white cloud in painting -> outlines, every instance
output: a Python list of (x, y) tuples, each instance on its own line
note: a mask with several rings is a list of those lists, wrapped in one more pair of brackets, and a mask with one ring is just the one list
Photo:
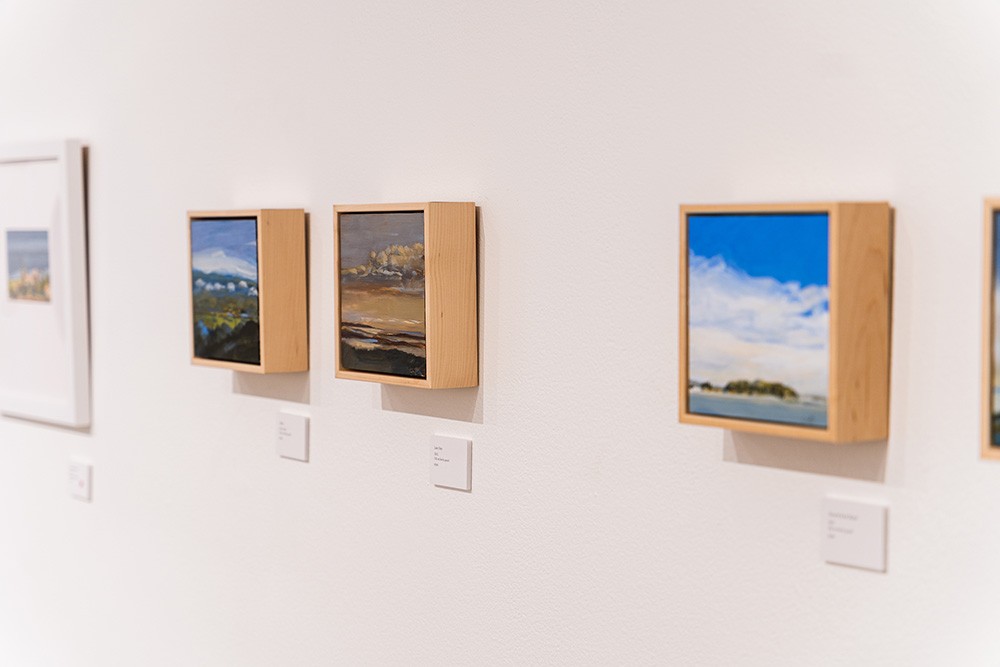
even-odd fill
[(689, 350), (691, 379), (721, 385), (736, 379), (761, 380), (786, 384), (801, 394), (827, 395), (828, 389), (829, 288), (825, 286), (803, 286), (796, 282), (783, 283), (773, 278), (750, 276), (730, 266), (720, 257), (706, 258), (691, 254), (689, 258)]
[(207, 273), (213, 273), (257, 280), (256, 266), (248, 261), (228, 256), (221, 250), (212, 250), (194, 254), (192, 258), (192, 265), (195, 270)]

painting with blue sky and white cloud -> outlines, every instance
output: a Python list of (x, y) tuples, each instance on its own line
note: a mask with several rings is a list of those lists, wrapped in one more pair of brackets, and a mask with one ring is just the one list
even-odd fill
[(195, 356), (200, 358), (260, 365), (257, 218), (219, 218), (215, 219), (192, 219), (191, 224), (191, 250), (194, 341)]
[(827, 213), (707, 214), (688, 214), (688, 409), (690, 413), (826, 428), (829, 377), (829, 248)]

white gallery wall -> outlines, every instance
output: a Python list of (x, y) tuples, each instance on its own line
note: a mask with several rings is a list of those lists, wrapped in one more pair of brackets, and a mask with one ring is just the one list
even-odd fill
[[(0, 417), (0, 664), (11, 666), (441, 664), (893, 665), (995, 665), (1000, 659), (1000, 463), (979, 461), (982, 199), (1000, 193), (1000, 6), (991, 0), (525, 2), (479, 3), (454, 0), (304, 2), (0, 0), (0, 143), (78, 137), (88, 144), (93, 426), (82, 432)], [(896, 208), (891, 424), (889, 442), (836, 447), (677, 424), (678, 204), (703, 203), (886, 199)], [(480, 205), (481, 387), (431, 392), (335, 379), (332, 204), (467, 199)], [(248, 376), (190, 365), (186, 210), (300, 206), (310, 213), (311, 372), (283, 377)], [(826, 565), (820, 557), (822, 499), (830, 492), (889, 503), (888, 573)], [(474, 441), (473, 492), (444, 491), (427, 482), (431, 435), (457, 435)], [(281, 407), (311, 415), (311, 461), (303, 464), (276, 456), (273, 425)], [(66, 471), (75, 456), (94, 463), (94, 503), (69, 498)]]

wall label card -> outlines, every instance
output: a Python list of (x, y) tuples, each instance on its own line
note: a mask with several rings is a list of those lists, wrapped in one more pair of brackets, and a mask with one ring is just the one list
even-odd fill
[(824, 500), (822, 513), (823, 531), (822, 554), (826, 562), (882, 572), (886, 571), (887, 506), (879, 502), (861, 501), (828, 495)]
[(431, 465), (430, 480), (435, 486), (471, 491), (471, 452), (472, 444), (471, 440), (436, 435), (432, 437), (431, 450)]
[(282, 457), (302, 461), (308, 461), (309, 455), (308, 441), (309, 437), (309, 416), (283, 411), (279, 411), (277, 418), (276, 431), (276, 446), (278, 455)]

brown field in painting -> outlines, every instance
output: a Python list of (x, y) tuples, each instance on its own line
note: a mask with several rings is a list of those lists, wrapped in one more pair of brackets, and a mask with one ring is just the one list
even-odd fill
[(404, 290), (399, 287), (344, 280), (341, 289), (341, 365), (346, 369), (414, 377), (426, 377), (425, 306), (423, 290)]
[(341, 290), (341, 316), (344, 323), (350, 322), (374, 326), (387, 331), (404, 331), (425, 334), (424, 295), (422, 290), (404, 291), (392, 286), (383, 286), (344, 281)]

